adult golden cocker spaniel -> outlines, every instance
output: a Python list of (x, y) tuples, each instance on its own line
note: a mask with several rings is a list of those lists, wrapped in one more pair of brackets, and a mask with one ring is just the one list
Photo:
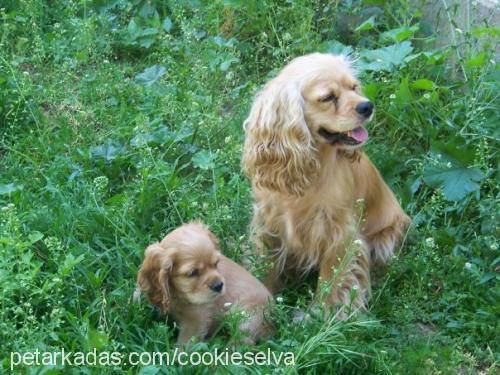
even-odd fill
[(388, 262), (404, 236), (410, 220), (372, 162), (360, 148), (368, 140), (368, 133), (364, 126), (373, 118), (374, 106), (362, 93), (361, 86), (347, 57), (315, 53), (294, 59), (273, 79), (269, 81), (257, 95), (244, 125), (246, 134), (242, 162), (243, 170), (251, 179), (254, 197), (253, 240), (256, 248), (272, 257), (273, 266), (266, 283), (274, 293), (280, 288), (283, 274), (297, 276), (316, 269), (319, 274), (317, 298), (326, 304), (328, 313), (334, 309), (345, 316), (344, 306), (348, 305), (355, 309), (365, 308), (371, 292), (370, 269)]

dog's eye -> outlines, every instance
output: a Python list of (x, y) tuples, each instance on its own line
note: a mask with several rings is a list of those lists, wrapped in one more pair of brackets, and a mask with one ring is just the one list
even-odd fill
[(321, 102), (336, 102), (337, 100), (337, 98), (335, 94), (332, 93), (320, 99)]
[(359, 85), (358, 84), (354, 84), (352, 87), (352, 90), (356, 91), (359, 87)]
[(185, 275), (188, 277), (195, 277), (199, 276), (199, 271), (198, 269), (194, 269), (192, 270)]

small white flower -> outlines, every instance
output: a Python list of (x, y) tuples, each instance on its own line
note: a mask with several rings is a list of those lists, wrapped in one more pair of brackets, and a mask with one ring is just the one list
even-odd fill
[(470, 268), (471, 270), (472, 264), (470, 262), (466, 262), (465, 264), (465, 268), (469, 270)]
[(364, 203), (364, 198), (359, 198), (356, 200), (357, 201), (355, 202), (359, 204)]
[(434, 247), (435, 245), (435, 243), (434, 238), (428, 237), (430, 238), (426, 238), (425, 241), (426, 245), (430, 247)]
[(431, 97), (429, 93), (425, 93), (427, 94), (424, 94), (424, 98), (427, 100), (429, 100)]
[(284, 299), (283, 301), (283, 297), (279, 296), (277, 298), (276, 296), (276, 301), (279, 303), (283, 303)]
[(446, 168), (451, 168), (452, 166), (451, 162), (447, 162), (446, 166), (448, 167)]
[(394, 94), (392, 94), (388, 97), (391, 99), (395, 99), (396, 97), (396, 95)]
[(359, 290), (359, 286), (357, 285), (355, 285), (351, 288), (356, 291)]
[(230, 302), (226, 302), (224, 305), (225, 308), (230, 308), (232, 305), (232, 303)]
[(359, 239), (355, 239), (357, 240), (354, 240), (354, 244), (360, 246), (363, 244), (363, 241)]

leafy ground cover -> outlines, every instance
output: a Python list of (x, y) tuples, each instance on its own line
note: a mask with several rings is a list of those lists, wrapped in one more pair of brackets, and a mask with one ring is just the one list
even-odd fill
[[(131, 304), (136, 274), (145, 246), (186, 220), (203, 219), (219, 237), (226, 254), (260, 274), (247, 234), (252, 202), (248, 180), (240, 172), (242, 124), (256, 90), (292, 57), (316, 51), (354, 55), (366, 93), (377, 105), (376, 117), (369, 127), (371, 138), (366, 149), (415, 222), (407, 240), (388, 272), (377, 279), (370, 311), (345, 322), (326, 322), (316, 315), (302, 325), (291, 323), (295, 309), (307, 307), (314, 285), (307, 283), (277, 298), (276, 335), (256, 348), (241, 347), (237, 350), (271, 350), (295, 353), (295, 366), (247, 366), (175, 368), (117, 366), (85, 369), (88, 373), (253, 372), (372, 374), (455, 374), (496, 373), (498, 369), (499, 304), (498, 201), (499, 72), (495, 60), (499, 30), (485, 22), (460, 30), (454, 22), (456, 7), (446, 9), (452, 36), (450, 45), (437, 46), (435, 25), (426, 23), (420, 11), (406, 1), (159, 1), (126, 0), (45, 2), (40, 0), (5, 0), (0, 7), (0, 370), (9, 373), (11, 351), (47, 350), (143, 352), (174, 350), (175, 326), (145, 303)], [(201, 352), (228, 346), (236, 317), (229, 317), (224, 334), (192, 348)], [(18, 368), (19, 373), (81, 373), (82, 368)]]

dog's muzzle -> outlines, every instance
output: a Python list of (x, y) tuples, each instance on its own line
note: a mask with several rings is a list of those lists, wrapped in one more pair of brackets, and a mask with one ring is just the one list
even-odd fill
[(368, 138), (368, 131), (363, 127), (361, 126), (354, 129), (350, 130), (346, 132), (330, 132), (324, 128), (320, 128), (318, 132), (322, 137), (326, 139), (329, 143), (333, 145), (339, 143), (351, 146), (362, 145)]

